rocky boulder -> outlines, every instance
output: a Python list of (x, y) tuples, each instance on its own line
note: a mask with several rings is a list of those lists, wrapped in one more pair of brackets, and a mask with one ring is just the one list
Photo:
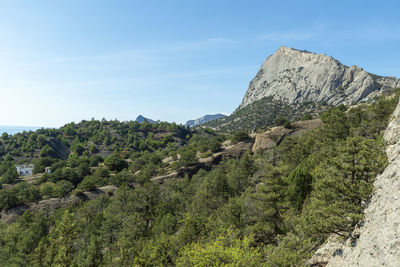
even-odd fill
[(292, 128), (288, 129), (282, 126), (274, 127), (264, 133), (254, 134), (253, 137), (255, 141), (252, 147), (252, 151), (255, 153), (262, 150), (271, 149), (279, 144), (283, 141), (285, 137), (292, 136), (300, 136), (307, 132), (320, 126), (324, 123), (319, 119), (315, 119), (313, 120), (300, 121), (292, 124)]

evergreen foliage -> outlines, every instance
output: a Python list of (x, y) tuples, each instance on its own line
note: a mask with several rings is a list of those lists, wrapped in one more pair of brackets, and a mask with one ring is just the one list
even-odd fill
[[(202, 168), (193, 175), (156, 183), (151, 181), (151, 177), (198, 166), (200, 154), (219, 152), (226, 137), (209, 131), (190, 131), (174, 124), (107, 121), (84, 121), (78, 124), (70, 123), (59, 130), (43, 129), (29, 133), (2, 136), (1, 141), (5, 146), (0, 165), (3, 187), (0, 191), (0, 209), (9, 211), (15, 207), (48, 198), (78, 196), (79, 201), (65, 208), (32, 212), (28, 209), (12, 223), (0, 223), (0, 266), (218, 266), (222, 265), (245, 266), (302, 266), (315, 250), (332, 233), (346, 236), (360, 219), (371, 192), (374, 179), (387, 165), (382, 134), (397, 103), (397, 98), (383, 98), (347, 110), (344, 106), (334, 108), (322, 115), (324, 125), (299, 137), (288, 137), (275, 149), (256, 154), (245, 153), (239, 158), (223, 158), (211, 168)], [(15, 174), (15, 161), (35, 159), (35, 171), (39, 174), (37, 180), (28, 184), (20, 177), (6, 178)], [(48, 148), (56, 140), (70, 149), (68, 159), (56, 158)], [(86, 192), (106, 185), (118, 187), (113, 193), (101, 194), (90, 200)], [(53, 171), (49, 174), (43, 174), (44, 168), (50, 166)], [(236, 140), (243, 140), (245, 134), (237, 134)]]
[(208, 122), (202, 125), (202, 127), (210, 127), (219, 132), (233, 132), (241, 130), (248, 130), (246, 131), (256, 130), (260, 128), (266, 128), (275, 124), (278, 125), (283, 125), (286, 121), (286, 126), (289, 126), (288, 122), (288, 118), (294, 121), (300, 120), (304, 117), (309, 118), (310, 116), (319, 114), (327, 110), (329, 106), (323, 103), (306, 102), (289, 104), (283, 101), (274, 100), (272, 96), (268, 96), (256, 101), (240, 109), (238, 109), (229, 116)]

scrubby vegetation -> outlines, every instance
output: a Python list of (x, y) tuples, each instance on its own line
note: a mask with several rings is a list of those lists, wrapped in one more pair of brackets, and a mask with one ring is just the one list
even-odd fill
[[(349, 110), (343, 106), (330, 109), (321, 116), (324, 125), (299, 137), (287, 137), (278, 147), (253, 155), (250, 151), (239, 158), (224, 158), (210, 170), (201, 169), (194, 175), (157, 183), (150, 181), (152, 177), (197, 164), (201, 158), (220, 152), (227, 137), (236, 143), (248, 140), (249, 136), (244, 131), (228, 136), (215, 134), (211, 131), (190, 131), (178, 125), (163, 123), (156, 124), (112, 121), (88, 121), (77, 124), (69, 124), (58, 130), (41, 130), (1, 137), (2, 157), (0, 172), (3, 188), (0, 192), (0, 209), (6, 210), (21, 204), (28, 204), (37, 200), (74, 194), (83, 198), (84, 193), (104, 185), (113, 185), (119, 188), (112, 194), (101, 194), (97, 198), (64, 208), (34, 212), (28, 210), (13, 223), (0, 224), (0, 266), (154, 266), (167, 265), (190, 266), (234, 265), (239, 266), (291, 266), (302, 265), (331, 232), (346, 235), (362, 217), (363, 208), (371, 193), (374, 177), (384, 169), (387, 163), (382, 135), (399, 98), (382, 98), (373, 103), (360, 105)], [(35, 172), (40, 173), (49, 165), (54, 171), (50, 174), (43, 174), (33, 183), (24, 182), (13, 173), (15, 161), (29, 161), (35, 161)], [(69, 151), (67, 159), (63, 159), (61, 148)]]
[(300, 103), (288, 104), (286, 102), (275, 100), (271, 97), (264, 97), (243, 108), (237, 110), (229, 116), (209, 122), (204, 124), (204, 126), (212, 128), (219, 132), (233, 132), (241, 130), (252, 131), (250, 130), (264, 129), (270, 126), (277, 125), (285, 125), (285, 127), (290, 128), (290, 123), (289, 118), (293, 121), (304, 119), (305, 120), (310, 119), (325, 111), (330, 108), (329, 106), (324, 103), (304, 102)]

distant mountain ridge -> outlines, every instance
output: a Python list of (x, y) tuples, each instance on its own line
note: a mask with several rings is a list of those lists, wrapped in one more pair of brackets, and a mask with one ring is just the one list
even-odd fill
[(222, 114), (215, 114), (213, 115), (206, 115), (194, 120), (188, 120), (185, 124), (186, 127), (193, 127), (198, 126), (211, 121), (222, 118), (226, 117), (226, 115)]
[(153, 120), (145, 117), (141, 115), (139, 115), (136, 119), (137, 122), (141, 123), (145, 121), (146, 121), (152, 124), (153, 124), (157, 122)]
[(272, 96), (274, 100), (281, 100), (289, 104), (309, 101), (318, 102), (323, 102), (335, 106), (343, 103), (348, 105), (357, 103), (364, 100), (368, 100), (388, 90), (400, 87), (400, 80), (393, 77), (383, 77), (369, 73), (357, 66), (348, 67), (331, 57), (324, 54), (318, 54), (306, 51), (282, 46), (272, 55), (267, 58), (260, 68), (256, 76), (250, 83), (239, 109), (265, 97)]

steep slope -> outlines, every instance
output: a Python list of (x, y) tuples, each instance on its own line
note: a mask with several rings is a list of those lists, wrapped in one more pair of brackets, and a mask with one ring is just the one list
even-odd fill
[(286, 47), (280, 47), (274, 54), (267, 58), (250, 84), (248, 89), (239, 108), (240, 109), (266, 96), (272, 96), (276, 100), (280, 100), (291, 103), (311, 101), (316, 102), (325, 102), (330, 105), (349, 104), (353, 104), (363, 100), (367, 100), (391, 88), (396, 88), (400, 86), (400, 80), (392, 77), (382, 77), (371, 74), (356, 66), (347, 67), (334, 58), (322, 54), (318, 54)]
[(284, 47), (280, 47), (275, 53), (267, 58), (250, 84), (240, 106), (230, 116), (203, 124), (218, 131), (229, 132), (243, 129), (250, 130), (272, 126), (275, 118), (283, 116), (291, 120), (299, 120), (305, 115), (315, 116), (331, 107), (342, 104), (350, 105), (363, 101), (368, 101), (383, 93), (389, 93), (400, 86), (400, 80), (393, 77), (383, 77), (369, 73), (356, 66), (348, 67), (331, 57), (321, 54)]
[(364, 219), (354, 231), (349, 239), (342, 242), (338, 241), (338, 238), (333, 238), (326, 244), (319, 249), (314, 257), (314, 264), (319, 263), (322, 267), (328, 261), (327, 266), (399, 266), (400, 262), (400, 219), (399, 215), (400, 207), (400, 199), (399, 195), (400, 183), (400, 159), (398, 156), (400, 152), (400, 144), (399, 140), (400, 132), (400, 103), (394, 112), (393, 117), (384, 135), (387, 146), (386, 152), (389, 160), (389, 164), (383, 173), (377, 177), (374, 183), (374, 193), (365, 211), (365, 215)]
[(186, 127), (193, 127), (201, 125), (210, 121), (211, 121), (222, 118), (226, 117), (226, 115), (220, 114), (216, 114), (212, 115), (206, 115), (194, 120), (188, 120), (185, 124)]
[(234, 113), (229, 116), (203, 124), (204, 126), (209, 127), (222, 132), (232, 132), (240, 130), (259, 130), (257, 129), (265, 130), (274, 124), (274, 120), (278, 117), (283, 117), (288, 118), (292, 121), (300, 120), (306, 115), (311, 115), (311, 117), (327, 110), (330, 106), (319, 103), (311, 102), (311, 101), (300, 103), (295, 103), (289, 104), (283, 101), (278, 100), (274, 100), (272, 96), (268, 96), (256, 101), (253, 103), (235, 111)]

